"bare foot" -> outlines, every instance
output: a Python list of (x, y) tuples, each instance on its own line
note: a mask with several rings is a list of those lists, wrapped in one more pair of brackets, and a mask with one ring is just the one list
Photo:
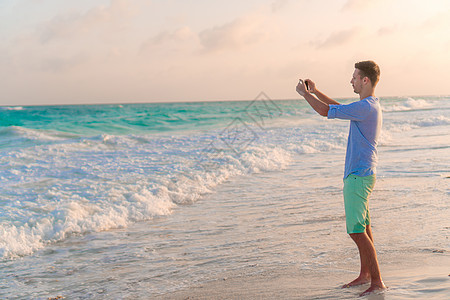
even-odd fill
[(370, 275), (365, 275), (367, 276), (361, 275), (360, 276), (351, 282), (342, 286), (342, 288), (348, 288), (350, 287), (362, 285), (370, 282), (371, 280)]
[(382, 281), (381, 284), (372, 284), (371, 287), (364, 292), (359, 295), (361, 297), (368, 295), (374, 292), (379, 292), (384, 290), (387, 289), (387, 288)]

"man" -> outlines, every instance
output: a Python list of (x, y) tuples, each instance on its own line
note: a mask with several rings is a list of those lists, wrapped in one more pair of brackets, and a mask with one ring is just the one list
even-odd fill
[(304, 97), (316, 112), (331, 119), (335, 118), (351, 120), (346, 154), (343, 191), (345, 208), (347, 232), (356, 244), (360, 253), (361, 267), (359, 276), (351, 282), (343, 286), (343, 288), (355, 286), (371, 282), (371, 286), (360, 296), (366, 295), (374, 291), (381, 290), (386, 288), (382, 281), (371, 231), (368, 199), (373, 189), (376, 180), (377, 144), (382, 124), (382, 115), (379, 100), (374, 95), (375, 87), (379, 80), (380, 72), (378, 65), (372, 61), (363, 61), (355, 64), (355, 68), (351, 82), (355, 93), (360, 95), (360, 100), (344, 106), (330, 98), (317, 89), (314, 82), (308, 79), (304, 82), (300, 81), (296, 88), (297, 92)]

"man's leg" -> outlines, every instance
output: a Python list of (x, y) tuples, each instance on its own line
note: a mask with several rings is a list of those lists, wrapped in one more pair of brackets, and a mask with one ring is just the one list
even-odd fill
[(375, 176), (370, 176), (362, 177), (354, 175), (349, 175), (344, 181), (344, 199), (347, 231), (356, 244), (360, 255), (361, 267), (359, 276), (351, 282), (343, 286), (344, 288), (363, 284), (371, 282), (371, 287), (365, 292), (370, 292), (374, 290), (384, 288), (384, 284), (382, 283), (376, 254), (370, 222), (370, 216), (368, 203), (368, 199), (373, 189), (375, 182)]
[[(368, 283), (371, 281), (371, 277), (369, 267), (366, 263), (361, 252), (361, 250), (356, 241), (356, 237), (355, 234), (350, 234), (350, 236), (355, 243), (358, 247), (360, 258), (360, 263), (361, 267), (359, 276), (356, 279), (349, 283), (342, 286), (342, 288), (346, 288), (354, 286), (356, 286)], [(366, 228), (367, 235), (372, 242), (373, 242), (372, 233), (369, 224)], [(362, 234), (364, 233), (359, 233)]]
[(374, 241), (371, 228), (371, 227), (369, 223), (366, 227), (366, 232), (368, 236), (372, 242), (373, 244), (374, 242)]
[(361, 263), (361, 271), (360, 275), (356, 280), (352, 282), (354, 287), (357, 283), (361, 284), (371, 282), (370, 288), (360, 295), (365, 295), (372, 292), (377, 290), (381, 290), (386, 288), (382, 281), (381, 277), (375, 248), (373, 243), (366, 231), (362, 233), (356, 233), (350, 234), (351, 237), (355, 242), (357, 244), (360, 255)]

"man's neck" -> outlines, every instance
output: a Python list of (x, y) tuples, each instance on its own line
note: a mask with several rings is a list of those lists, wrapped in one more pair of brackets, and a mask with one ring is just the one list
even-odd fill
[(374, 89), (372, 89), (368, 91), (362, 92), (358, 95), (360, 95), (360, 100), (364, 99), (371, 96), (374, 97), (375, 93), (374, 94)]

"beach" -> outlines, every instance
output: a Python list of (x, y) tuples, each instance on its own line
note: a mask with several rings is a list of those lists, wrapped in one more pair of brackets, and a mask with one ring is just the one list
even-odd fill
[[(304, 102), (296, 100), (272, 101), (266, 97), (255, 101), (237, 102), (91, 106), (37, 108), (27, 107), (0, 110), (0, 114), (23, 123), (2, 124), (0, 166), (2, 211), (0, 217), (0, 297), (15, 299), (43, 299), (61, 297), (69, 299), (153, 298), (158, 299), (354, 299), (368, 286), (340, 289), (342, 285), (354, 279), (359, 273), (359, 258), (356, 247), (346, 233), (342, 191), (342, 184), (348, 122), (327, 120), (314, 114)], [(450, 168), (450, 102), (448, 97), (393, 97), (381, 100), (384, 117), (383, 132), (380, 140), (377, 182), (370, 200), (372, 226), (382, 277), (389, 289), (379, 295), (370, 295), (366, 299), (446, 299), (450, 293)], [(26, 116), (35, 116), (46, 113), (46, 122), (24, 121)], [(78, 111), (85, 119), (67, 117)], [(348, 103), (356, 99), (342, 99)]]
[[(352, 241), (345, 233), (344, 217), (339, 213), (336, 218), (318, 218), (317, 223), (311, 218), (311, 225), (326, 221), (326, 225), (315, 230), (313, 225), (308, 229), (302, 228), (303, 221), (297, 224), (293, 221), (288, 224), (273, 224), (275, 228), (272, 233), (267, 233), (271, 241), (278, 232), (279, 227), (286, 226), (286, 230), (281, 233), (285, 242), (293, 244), (285, 247), (291, 248), (280, 261), (268, 265), (259, 265), (256, 258), (242, 271), (224, 272), (209, 281), (172, 293), (161, 295), (155, 299), (343, 299), (356, 299), (369, 285), (345, 289), (341, 289), (342, 285), (358, 276), (359, 257)], [(365, 299), (445, 299), (450, 293), (448, 238), (447, 228), (429, 227), (423, 230), (442, 234), (442, 244), (427, 243), (424, 236), (420, 247), (413, 242), (417, 236), (411, 233), (416, 232), (420, 226), (409, 224), (393, 230), (393, 224), (397, 224), (397, 213), (402, 210), (405, 221), (417, 214), (418, 207), (411, 209), (401, 209), (406, 202), (396, 204), (385, 211), (397, 211), (389, 214), (383, 213), (382, 192), (377, 192), (377, 197), (372, 200), (374, 219), (374, 235), (384, 282), (388, 286), (388, 290), (380, 294), (370, 295)], [(399, 180), (395, 183), (380, 179), (378, 183), (378, 189), (400, 189), (404, 184), (404, 180)], [(276, 214), (265, 218), (286, 221), (292, 213), (286, 208), (279, 207)], [(446, 182), (442, 179), (429, 181), (427, 185), (422, 185), (420, 189), (426, 189)], [(292, 193), (293, 199), (295, 192), (278, 182), (269, 188), (280, 188), (287, 194)], [(432, 218), (446, 218), (444, 213), (438, 216), (424, 215), (423, 217), (433, 223)], [(270, 201), (272, 195), (261, 192), (260, 198), (254, 201), (261, 201), (265, 198)], [(266, 252), (280, 255), (280, 250), (271, 251), (268, 246)], [(266, 248), (262, 242), (254, 248)], [(306, 264), (308, 257), (312, 258), (313, 263)], [(323, 184), (323, 189), (330, 189), (329, 184)], [(408, 200), (408, 194), (401, 197)], [(289, 212), (280, 215), (280, 211)], [(254, 224), (255, 220), (251, 220), (249, 224)], [(332, 182), (333, 178), (325, 178)], [(406, 243), (404, 237), (409, 237)], [(307, 249), (306, 253), (300, 253)]]

